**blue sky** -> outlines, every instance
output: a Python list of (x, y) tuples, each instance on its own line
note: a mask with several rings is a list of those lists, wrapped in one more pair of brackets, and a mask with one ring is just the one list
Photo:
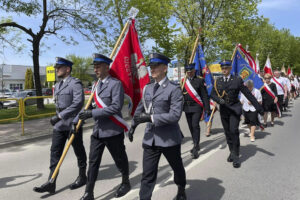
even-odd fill
[[(300, 25), (299, 27), (300, 16), (298, 13), (300, 9), (300, 0), (262, 0), (262, 3), (258, 5), (259, 14), (270, 19), (270, 22), (280, 29), (282, 28), (286, 28), (290, 29), (291, 33), (296, 36), (300, 36)], [(79, 42), (79, 45), (74, 46), (65, 44), (52, 36), (47, 40), (43, 40), (44, 44), (45, 42), (49, 48), (43, 48), (40, 57), (40, 65), (45, 66), (50, 64), (55, 61), (55, 57), (59, 56), (64, 57), (69, 54), (74, 54), (79, 55), (84, 57), (91, 56), (96, 50), (91, 42), (85, 41), (83, 39), (80, 35), (72, 34)], [(16, 53), (9, 48), (4, 48), (4, 56), (0, 54), (0, 63), (22, 65), (32, 65), (32, 59), (30, 53), (30, 43), (26, 42), (27, 48), (20, 53)], [(21, 18), (16, 15), (12, 15), (13, 19), (24, 24), (25, 27), (28, 27), (37, 22), (36, 20), (24, 17)], [(7, 17), (7, 15), (0, 14), (0, 17)]]

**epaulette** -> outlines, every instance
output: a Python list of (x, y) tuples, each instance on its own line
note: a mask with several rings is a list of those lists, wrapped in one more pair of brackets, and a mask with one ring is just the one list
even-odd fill
[(178, 85), (180, 84), (174, 81), (169, 81), (170, 83), (176, 86), (180, 86)]

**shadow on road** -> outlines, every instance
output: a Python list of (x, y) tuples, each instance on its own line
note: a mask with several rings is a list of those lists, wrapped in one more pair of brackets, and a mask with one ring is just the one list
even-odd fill
[[(214, 178), (209, 178), (206, 180), (193, 179), (187, 180), (186, 191), (187, 199), (190, 200), (197, 200), (201, 199), (206, 200), (220, 200), (224, 194), (225, 193), (225, 189), (222, 185), (221, 187), (222, 180)], [(170, 181), (165, 185), (174, 184), (174, 181)], [(173, 195), (176, 196), (176, 194)]]
[[(25, 184), (34, 180), (42, 176), (42, 174), (40, 173), (36, 174), (28, 175), (19, 175), (15, 176), (7, 177), (0, 178), (0, 188), (6, 188), (18, 186), (24, 184)], [(16, 183), (8, 184), (11, 182), (18, 182)]]
[(283, 126), (284, 124), (284, 122), (280, 121), (276, 120), (278, 121), (274, 121), (275, 126), (276, 125)]
[(276, 155), (264, 149), (257, 147), (258, 146), (253, 144), (249, 144), (245, 146), (241, 146), (240, 149), (241, 156), (240, 161), (243, 162), (244, 162), (255, 155), (257, 152), (261, 152), (266, 154), (270, 156), (274, 156)]
[(225, 192), (225, 188), (221, 186), (222, 181), (218, 179), (214, 178), (209, 178), (206, 180), (201, 180), (195, 179), (191, 180), (187, 180), (186, 194), (188, 199), (191, 200), (207, 199), (208, 200), (220, 200), (224, 194)]
[(256, 131), (255, 134), (255, 139), (262, 139), (266, 137), (267, 136), (271, 135), (271, 133), (263, 131)]
[[(97, 180), (103, 180), (116, 178), (121, 177), (121, 174), (117, 168), (115, 164), (112, 164), (108, 165), (100, 165), (100, 167)], [(130, 174), (136, 170), (137, 166), (138, 163), (135, 161), (129, 161), (129, 174)]]

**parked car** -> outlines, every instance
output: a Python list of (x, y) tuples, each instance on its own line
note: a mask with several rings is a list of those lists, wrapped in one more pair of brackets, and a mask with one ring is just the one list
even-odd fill
[[(25, 99), (27, 97), (36, 96), (36, 92), (33, 90), (26, 90), (24, 91), (15, 93), (8, 98), (21, 99)], [(19, 106), (19, 105), (18, 101), (14, 100), (7, 100), (3, 102), (3, 108), (15, 107)], [(36, 99), (27, 99), (25, 102), (25, 106), (32, 105), (36, 104)]]
[(1, 89), (0, 91), (0, 95), (1, 93), (0, 98), (2, 94), (3, 95), (7, 95), (8, 95), (8, 96), (13, 94), (14, 93), (10, 90), (8, 89)]
[(52, 89), (48, 88), (43, 88), (42, 91), (42, 95), (45, 96), (52, 96), (53, 94)]
[(90, 95), (91, 93), (91, 89), (89, 88), (84, 88), (84, 94), (86, 95)]

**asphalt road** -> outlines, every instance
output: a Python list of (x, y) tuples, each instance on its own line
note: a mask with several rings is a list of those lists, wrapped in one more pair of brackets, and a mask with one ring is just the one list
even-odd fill
[[(296, 100), (285, 114), (283, 118), (275, 122), (275, 127), (268, 127), (264, 132), (256, 131), (256, 142), (250, 142), (250, 139), (242, 134), (246, 129), (241, 126), (241, 156), (242, 166), (238, 169), (233, 168), (231, 164), (226, 162), (228, 152), (218, 112), (213, 125), (213, 136), (206, 138), (203, 131), (201, 137), (201, 154), (197, 160), (192, 160), (189, 151), (192, 146), (191, 138), (183, 114), (180, 124), (185, 137), (182, 147), (182, 155), (187, 175), (187, 184), (186, 191), (189, 200), (300, 200), (300, 158), (299, 154), (300, 140), (299, 122), (300, 116), (300, 100)], [(69, 190), (68, 186), (74, 181), (78, 174), (76, 159), (72, 149), (68, 154), (62, 167), (57, 182), (57, 193), (53, 195), (34, 193), (31, 188), (42, 184), (46, 181), (49, 172), (48, 168), (49, 164), (50, 148), (51, 139), (45, 139), (40, 141), (19, 146), (12, 147), (0, 150), (0, 200), (33, 200), (38, 199), (61, 200), (78, 199), (84, 194), (84, 187), (76, 190)], [(139, 126), (136, 131), (133, 144), (126, 139), (126, 147), (128, 155), (130, 168), (130, 180), (133, 188), (122, 200), (138, 199), (138, 195), (142, 169), (142, 140), (144, 126)], [(114, 193), (121, 181), (121, 177), (109, 153), (105, 150), (102, 161), (99, 174), (94, 193), (96, 199), (113, 199)], [(163, 156), (160, 162), (157, 182), (152, 200), (171, 200), (176, 196), (177, 188), (173, 181), (173, 173)], [(88, 153), (91, 130), (85, 130), (84, 135), (84, 143)], [(201, 128), (206, 127), (201, 122)]]

